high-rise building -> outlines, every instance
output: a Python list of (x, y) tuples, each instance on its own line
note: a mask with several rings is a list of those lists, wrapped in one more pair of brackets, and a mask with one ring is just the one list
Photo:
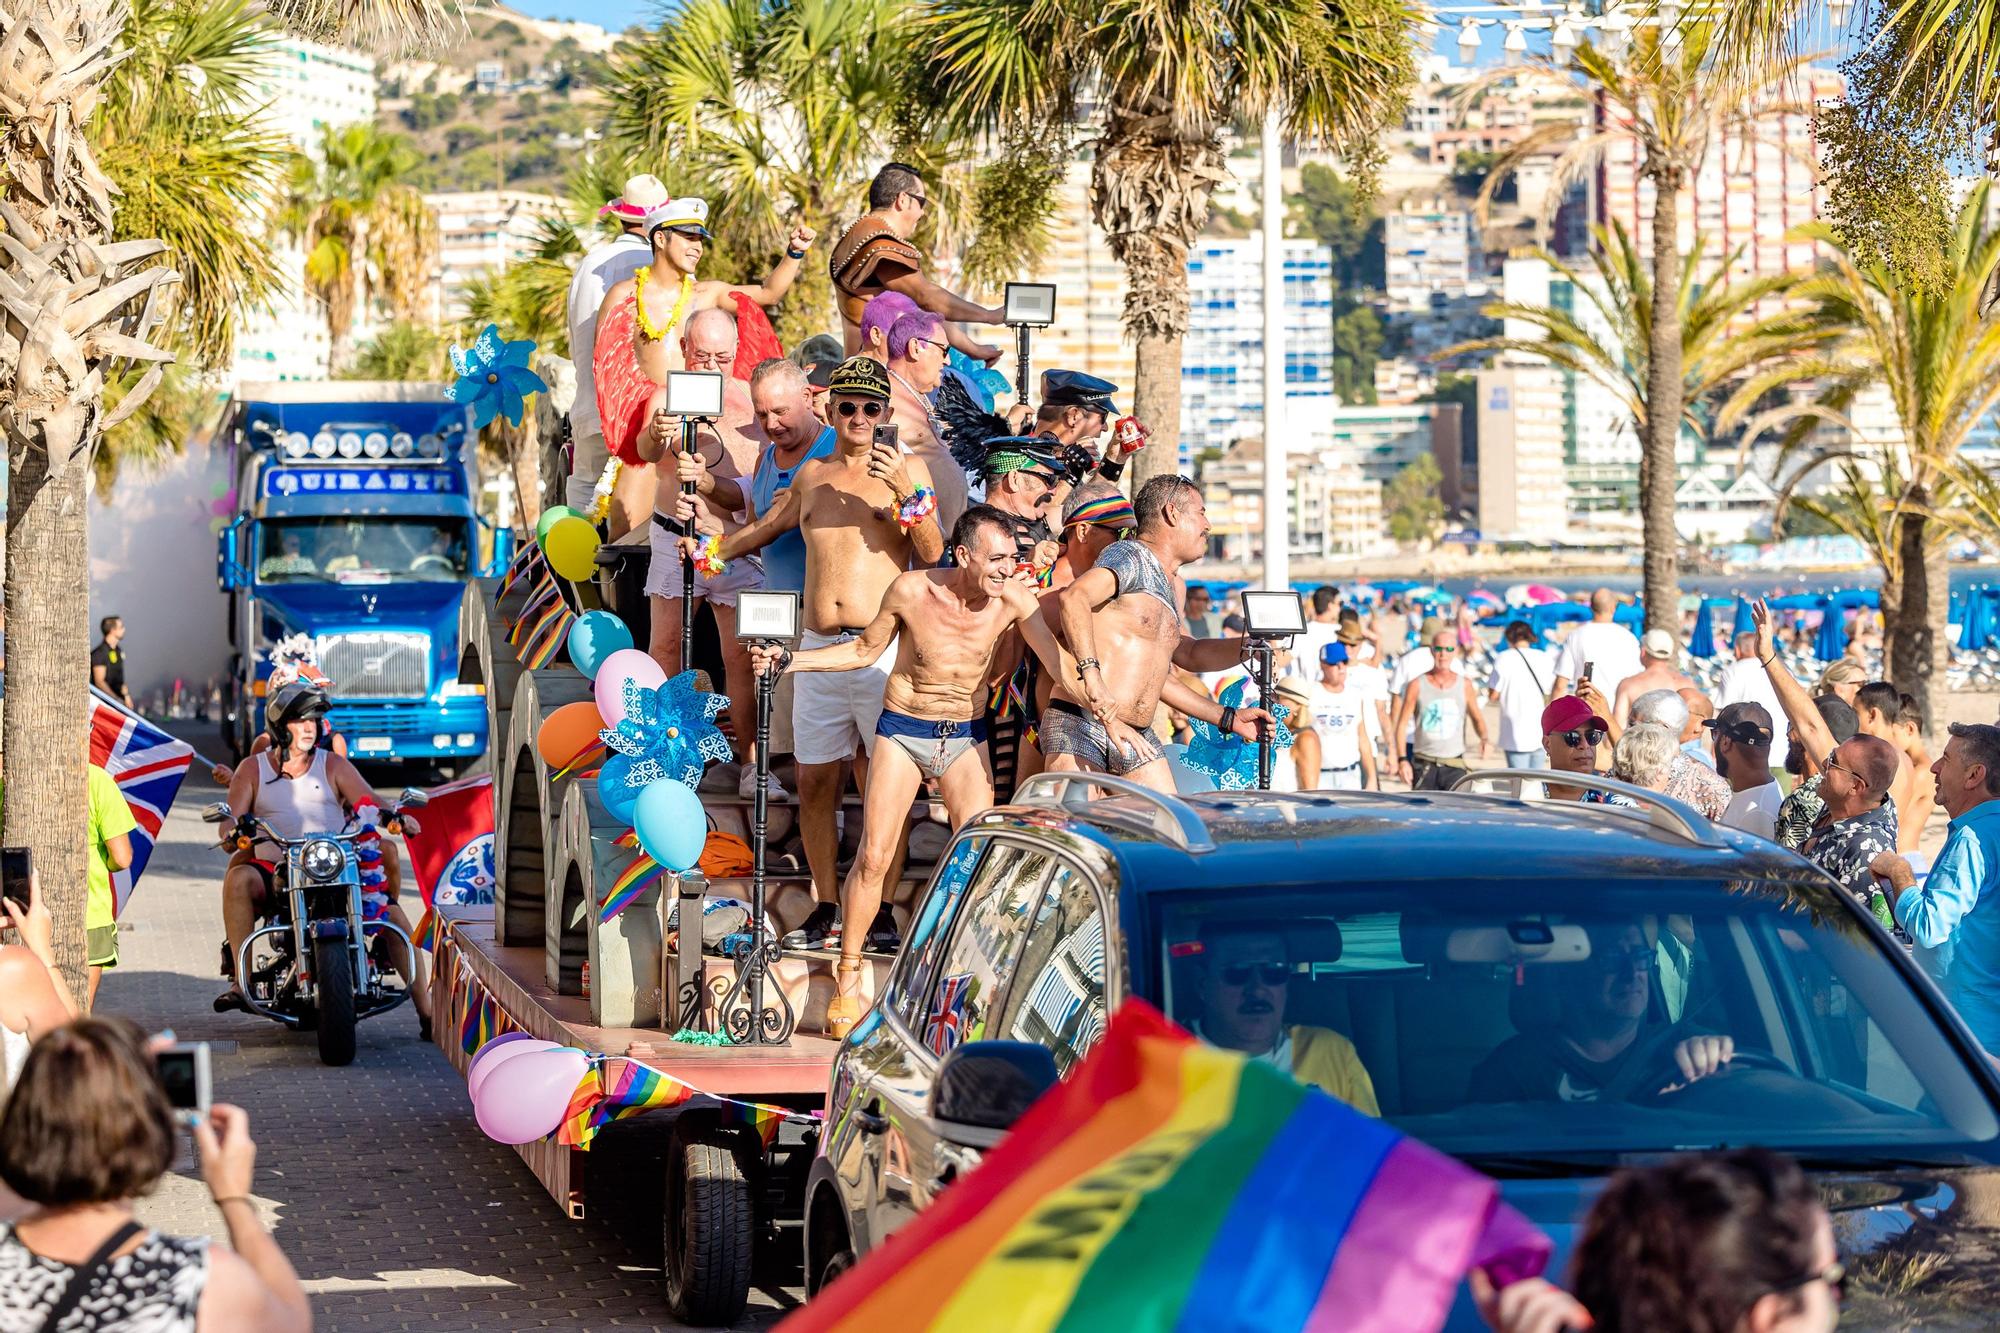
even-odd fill
[[(1264, 345), (1261, 235), (1239, 240), (1202, 239), (1189, 254), (1189, 327), (1182, 349), (1182, 467), (1205, 449), (1226, 449), (1235, 439), (1262, 432)], [(1332, 380), (1332, 259), (1327, 247), (1311, 240), (1288, 239), (1283, 242), (1284, 265), (1286, 392), (1288, 431), (1301, 438), (1296, 422), (1314, 419), (1336, 403)]]
[[(1124, 335), (1122, 321), (1127, 280), (1124, 267), (1113, 255), (1103, 232), (1094, 224), (1088, 202), (1090, 164), (1078, 161), (1068, 167), (1054, 215), (1050, 246), (1030, 277), (1057, 285), (1056, 323), (1049, 328), (1033, 331), (1031, 353), (1035, 372), (1052, 368), (1076, 369), (1106, 379), (1119, 386), (1118, 405), (1126, 409), (1134, 386), (1134, 349)], [(1014, 348), (1001, 340), (1007, 351), (999, 368), (1014, 378)], [(974, 330), (974, 335), (992, 341), (1009, 330)]]
[[(1365, 476), (1335, 450), (1294, 450), (1287, 459), (1289, 505), (1286, 528), (1291, 555), (1304, 559), (1369, 555), (1383, 545), (1382, 484)], [(1267, 533), (1263, 505), (1263, 440), (1253, 435), (1237, 441), (1200, 467), (1200, 482), (1210, 523), (1210, 557), (1230, 563), (1250, 563), (1260, 558)]]
[(1474, 277), (1477, 246), (1471, 214), (1463, 208), (1396, 211), (1384, 216), (1385, 288), (1391, 310), (1422, 310), (1468, 294), (1468, 284)]
[(1563, 538), (1569, 529), (1564, 453), (1565, 388), (1562, 373), (1546, 363), (1499, 366), (1477, 373), (1479, 528), (1488, 537), (1547, 541)]
[[(268, 124), (284, 133), (299, 150), (318, 156), (327, 130), (374, 120), (376, 105), (375, 60), (365, 54), (287, 36), (272, 40), (269, 57), (253, 88)], [(331, 342), (323, 305), (304, 292), (305, 253), (301, 247), (274, 236), (271, 243), (286, 285), (267, 310), (247, 310), (239, 320), (233, 371), (236, 378), (252, 380), (320, 379), (326, 376)]]
[(538, 244), (543, 220), (561, 220), (567, 212), (562, 201), (547, 194), (517, 190), (483, 190), (427, 194), (423, 199), (439, 220), (439, 262), (432, 287), (433, 318), (441, 321), (462, 318), (469, 314), (464, 291), (473, 280), (532, 254)]

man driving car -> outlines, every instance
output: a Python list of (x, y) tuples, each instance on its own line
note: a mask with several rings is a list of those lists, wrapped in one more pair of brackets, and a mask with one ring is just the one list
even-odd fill
[[(1551, 965), (1560, 1013), (1553, 1023), (1529, 1025), (1490, 1053), (1473, 1072), (1468, 1098), (1473, 1102), (1596, 1101), (1613, 1087), (1641, 1096), (1672, 1091), (1720, 1071), (1735, 1056), (1733, 1040), (1729, 1036), (1700, 1033), (1687, 1023), (1648, 1027), (1658, 949), (1636, 922), (1586, 925), (1590, 954), (1581, 962)], [(1657, 1076), (1626, 1068), (1633, 1057), (1659, 1052), (1672, 1032), (1682, 1032)]]
[(1194, 1026), (1197, 1035), (1217, 1047), (1241, 1052), (1321, 1089), (1369, 1116), (1381, 1115), (1372, 1082), (1351, 1040), (1337, 1032), (1316, 1026), (1284, 1024), (1289, 978), (1293, 974), (1284, 934), (1276, 928), (1255, 923), (1212, 922), (1203, 928), (1199, 944), (1197, 989), (1201, 1016)]

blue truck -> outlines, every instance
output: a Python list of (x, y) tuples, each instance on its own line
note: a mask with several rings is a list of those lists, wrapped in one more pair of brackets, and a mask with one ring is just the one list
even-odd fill
[(218, 440), (231, 450), (237, 512), (219, 537), (218, 582), (227, 600), (231, 659), (224, 699), (223, 742), (239, 758), (263, 726), (263, 699), (276, 655), (309, 648), (315, 665), (331, 680), (332, 718), (354, 759), (458, 769), (483, 755), (488, 740), (482, 688), (457, 682), (459, 604), (467, 578), (505, 568), (512, 534), (493, 530), (477, 512), (475, 447), (468, 408), (448, 401), (442, 384), (338, 381), (243, 383), (227, 405)]

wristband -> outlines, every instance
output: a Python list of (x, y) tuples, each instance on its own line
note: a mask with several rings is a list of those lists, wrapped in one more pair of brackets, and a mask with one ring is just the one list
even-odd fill
[(710, 534), (707, 539), (700, 544), (691, 559), (694, 568), (705, 577), (713, 578), (724, 572), (727, 562), (720, 554), (722, 539), (721, 534)]
[(1083, 679), (1085, 672), (1091, 669), (1101, 669), (1101, 664), (1096, 658), (1085, 658), (1077, 661), (1075, 668), (1079, 681)]
[(1761, 665), (1768, 667), (1775, 659), (1777, 655), (1775, 652), (1771, 657), (1759, 659)]
[(1220, 731), (1226, 733), (1233, 732), (1235, 722), (1237, 718), (1238, 708), (1232, 705), (1225, 705), (1222, 710), (1222, 714), (1217, 725)]
[(254, 1202), (249, 1195), (245, 1194), (217, 1197), (212, 1197), (212, 1202), (219, 1208), (226, 1204), (233, 1202), (240, 1202), (254, 1206)]
[(937, 496), (931, 487), (920, 486), (906, 499), (901, 502), (897, 510), (897, 522), (906, 531), (919, 525), (923, 520), (937, 511)]
[(795, 261), (799, 261), (805, 258), (806, 252), (788, 248), (785, 253), (787, 258)]

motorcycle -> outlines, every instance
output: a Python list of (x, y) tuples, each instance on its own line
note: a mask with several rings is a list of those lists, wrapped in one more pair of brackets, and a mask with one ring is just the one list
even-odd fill
[[(417, 957), (408, 933), (390, 921), (363, 921), (361, 865), (356, 845), (369, 833), (353, 820), (340, 832), (315, 832), (296, 839), (283, 837), (252, 813), (236, 818), (223, 801), (207, 806), (202, 817), (209, 824), (236, 823), (223, 849), (246, 850), (261, 840), (282, 850), (273, 872), (274, 889), (233, 965), (246, 1009), (295, 1029), (315, 1031), (321, 1062), (338, 1067), (354, 1060), (358, 1021), (393, 1009), (410, 998), (408, 988), (385, 984), (394, 970), (385, 948), (390, 936), (400, 939), (409, 959)], [(402, 791), (381, 830), (385, 834), (400, 833), (403, 814), (427, 804), (428, 795), (412, 788)], [(229, 944), (222, 944), (223, 976), (232, 975)]]

